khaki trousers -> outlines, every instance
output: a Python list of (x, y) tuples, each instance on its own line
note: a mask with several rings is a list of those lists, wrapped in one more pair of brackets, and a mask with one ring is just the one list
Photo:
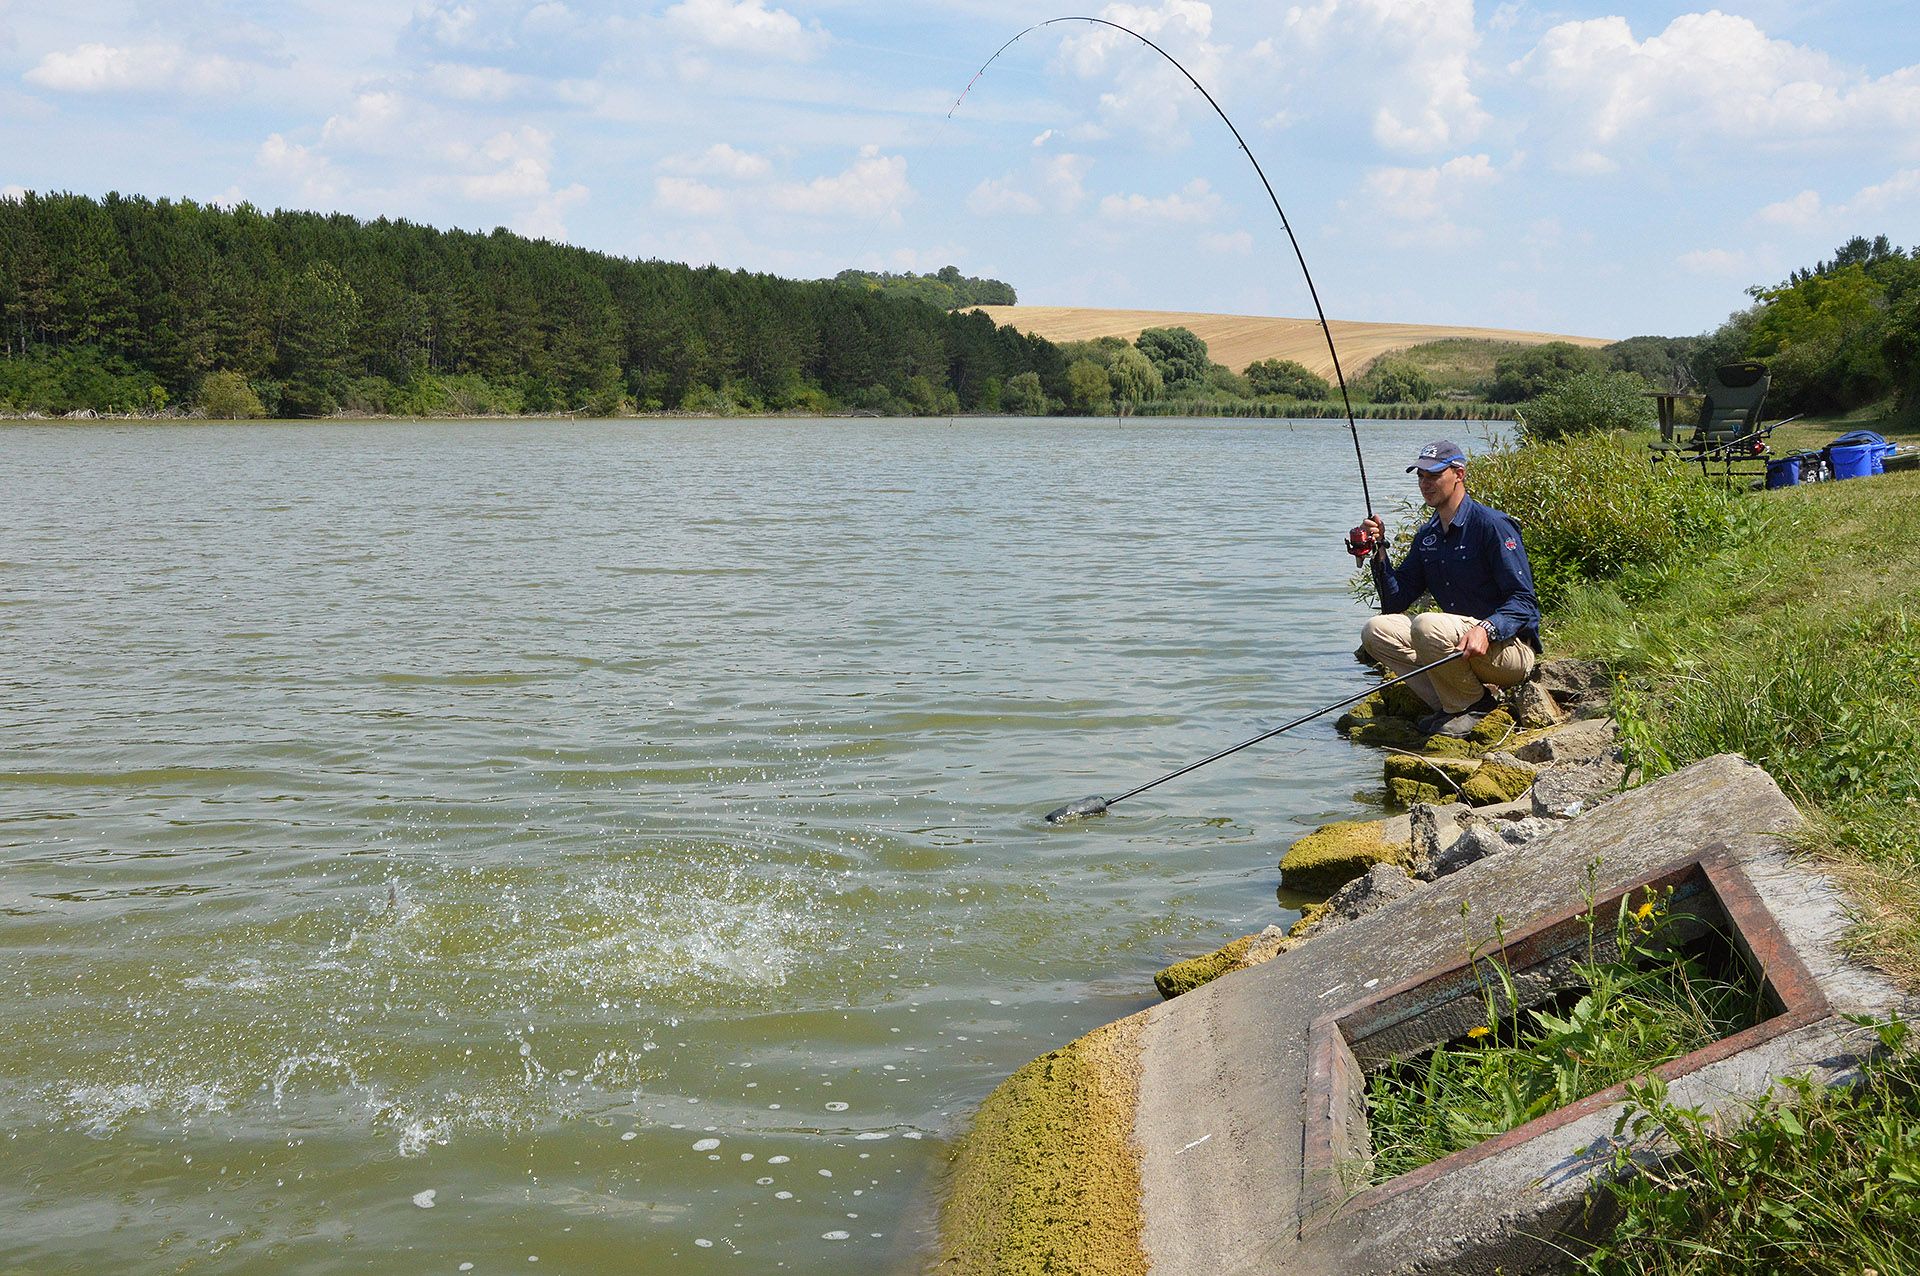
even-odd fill
[[(1468, 708), (1485, 694), (1485, 683), (1504, 688), (1524, 681), (1534, 667), (1536, 655), (1526, 642), (1517, 638), (1493, 643), (1485, 656), (1468, 661), (1455, 661), (1406, 683), (1428, 705), (1455, 714)], [(1477, 623), (1474, 617), (1428, 612), (1411, 615), (1400, 613), (1375, 616), (1363, 627), (1363, 646), (1395, 676), (1399, 676), (1457, 650), (1465, 630)]]

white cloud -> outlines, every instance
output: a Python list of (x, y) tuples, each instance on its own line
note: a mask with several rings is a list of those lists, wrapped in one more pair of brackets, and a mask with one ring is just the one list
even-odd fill
[(914, 193), (907, 180), (905, 156), (883, 156), (875, 146), (864, 147), (853, 165), (840, 174), (818, 178), (806, 184), (791, 183), (774, 186), (768, 196), (773, 207), (783, 211), (823, 217), (847, 216), (874, 217), (897, 212), (900, 207), (912, 201)]
[(330, 202), (338, 193), (341, 184), (328, 161), (305, 146), (292, 143), (280, 133), (272, 133), (256, 151), (257, 164), (295, 189), (304, 203)]
[(1899, 170), (1884, 181), (1864, 187), (1843, 202), (1829, 203), (1816, 191), (1807, 189), (1788, 199), (1765, 206), (1754, 215), (1755, 222), (1796, 230), (1829, 233), (1857, 232), (1873, 223), (1910, 221), (1920, 216), (1920, 169)]
[(155, 91), (184, 91), (199, 94), (230, 92), (251, 82), (251, 69), (219, 55), (193, 54), (178, 44), (158, 43), (124, 46), (88, 42), (68, 51), (49, 52), (22, 78), (40, 87), (65, 92), (101, 93)]
[(429, 68), (425, 77), (426, 83), (443, 97), (469, 102), (502, 101), (520, 91), (525, 82), (523, 77), (495, 67), (466, 65), (451, 63), (436, 63)]
[(1742, 252), (1717, 248), (1686, 252), (1676, 260), (1680, 268), (1690, 273), (1714, 277), (1743, 278), (1749, 275), (1748, 257)]
[(22, 198), (28, 193), (27, 188), (14, 184), (8, 184), (0, 188), (0, 199), (10, 199), (17, 200)]
[(1210, 221), (1218, 211), (1221, 201), (1204, 178), (1196, 178), (1181, 191), (1158, 198), (1152, 198), (1137, 193), (1125, 196), (1110, 195), (1100, 200), (1099, 211), (1103, 217), (1114, 220), (1142, 222), (1199, 223)]
[(1548, 31), (1533, 50), (1510, 68), (1540, 92), (1545, 129), (1566, 139), (1577, 154), (1594, 155), (1632, 146), (1646, 133), (1776, 144), (1785, 140), (1844, 138), (1870, 144), (1876, 139), (1905, 143), (1920, 126), (1920, 67), (1909, 67), (1875, 80), (1839, 65), (1822, 52), (1769, 37), (1752, 20), (1714, 10), (1678, 16), (1660, 34), (1636, 41), (1626, 19), (1618, 16), (1561, 24)]
[(982, 216), (1010, 213), (1022, 215), (1038, 214), (1042, 208), (1039, 200), (1032, 195), (1013, 186), (1006, 180), (988, 178), (975, 187), (967, 196), (966, 207), (970, 212)]
[(684, 0), (664, 11), (669, 26), (710, 47), (766, 58), (803, 61), (817, 55), (828, 41), (827, 32), (817, 25), (803, 26), (799, 19), (784, 9), (768, 9), (763, 0)]
[(1090, 157), (1078, 153), (1064, 152), (1044, 159), (1036, 158), (1030, 167), (1029, 183), (1012, 176), (982, 181), (970, 194), (967, 203), (969, 210), (980, 215), (1007, 213), (1030, 215), (1050, 210), (1069, 214), (1085, 201), (1084, 179), (1092, 164)]
[(1199, 239), (1200, 246), (1206, 251), (1222, 255), (1249, 255), (1253, 249), (1253, 237), (1248, 231), (1235, 231), (1226, 233), (1215, 233), (1211, 232), (1201, 235)]
[[(1085, 80), (1113, 76), (1116, 87), (1100, 94), (1099, 104), (1103, 127), (1076, 129), (1075, 136), (1083, 140), (1096, 140), (1114, 133), (1142, 136), (1164, 146), (1185, 142), (1184, 113), (1206, 108), (1183, 77), (1169, 67), (1157, 65), (1157, 57), (1131, 37), (1113, 28), (1089, 24), (1070, 33), (1061, 44), (1060, 64)], [(1227, 48), (1210, 41), (1214, 20), (1211, 6), (1201, 0), (1162, 0), (1153, 6), (1112, 2), (1099, 10), (1098, 16), (1136, 31), (1172, 53), (1202, 84), (1219, 82)]]
[(516, 220), (514, 229), (529, 236), (561, 242), (569, 237), (563, 217), (566, 209), (577, 203), (584, 202), (589, 196), (588, 187), (576, 183), (552, 192), (536, 202), (531, 211)]
[(655, 179), (654, 205), (664, 211), (691, 217), (707, 217), (723, 215), (728, 209), (727, 195), (717, 188), (689, 178), (666, 176)]
[(765, 175), (770, 170), (770, 162), (763, 156), (739, 150), (725, 143), (717, 143), (696, 155), (671, 156), (662, 161), (662, 167), (671, 172), (725, 177), (737, 180), (747, 180)]
[(1496, 179), (1498, 175), (1487, 154), (1458, 156), (1439, 166), (1423, 168), (1388, 167), (1374, 169), (1367, 174), (1363, 186), (1365, 194), (1383, 216), (1404, 221), (1430, 221), (1443, 216), (1474, 186)]
[(1472, 86), (1473, 58), (1479, 44), (1471, 0), (1318, 0), (1312, 5), (1289, 8), (1285, 20), (1289, 38), (1284, 46), (1299, 59), (1330, 59), (1339, 66), (1350, 66), (1377, 103), (1372, 116), (1372, 136), (1382, 145), (1402, 151), (1432, 151), (1473, 139), (1489, 121)]
[(1031, 145), (1036, 148), (1043, 146), (1054, 136), (1054, 130), (1050, 128), (1043, 131), (1032, 139)]
[(418, 140), (417, 119), (406, 100), (397, 91), (380, 89), (357, 94), (350, 112), (330, 116), (321, 127), (321, 143), (330, 148), (376, 152), (413, 148)]
[(447, 149), (457, 166), (480, 169), (456, 179), (462, 194), (473, 201), (490, 203), (543, 199), (549, 192), (552, 136), (529, 126), (514, 131), (497, 133), (478, 146), (457, 143)]

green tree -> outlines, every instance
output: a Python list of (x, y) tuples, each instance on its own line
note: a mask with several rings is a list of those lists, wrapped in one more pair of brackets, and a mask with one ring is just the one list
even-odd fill
[(1189, 329), (1177, 326), (1144, 329), (1135, 340), (1135, 348), (1149, 360), (1160, 374), (1166, 395), (1174, 395), (1199, 390), (1205, 385), (1210, 362), (1206, 343)]
[(1496, 361), (1494, 380), (1488, 391), (1489, 400), (1502, 403), (1518, 403), (1534, 398), (1555, 382), (1579, 372), (1600, 372), (1605, 364), (1602, 358), (1594, 351), (1565, 342), (1556, 341), (1528, 347), (1515, 353), (1502, 356)]
[(1409, 360), (1384, 356), (1374, 362), (1362, 379), (1361, 394), (1368, 401), (1384, 404), (1425, 402), (1433, 396), (1433, 383), (1425, 369)]
[(1080, 359), (1069, 366), (1067, 374), (1070, 406), (1075, 410), (1091, 414), (1101, 414), (1109, 410), (1112, 402), (1112, 387), (1109, 371), (1092, 359)]
[(284, 382), (282, 409), (295, 416), (324, 415), (334, 411), (337, 397), (344, 385), (344, 374), (360, 313), (359, 295), (338, 269), (324, 261), (311, 266), (296, 276), (287, 290), (277, 368)]
[(1164, 393), (1164, 383), (1161, 373), (1145, 355), (1130, 346), (1116, 354), (1110, 373), (1114, 394), (1129, 412), (1141, 403), (1159, 398)]
[(198, 396), (199, 405), (209, 418), (220, 420), (250, 419), (264, 417), (266, 411), (258, 396), (244, 378), (237, 373), (222, 371), (209, 374), (202, 380)]
[(1530, 440), (1555, 440), (1578, 434), (1651, 429), (1655, 421), (1655, 408), (1647, 393), (1647, 382), (1634, 372), (1579, 372), (1559, 380), (1519, 410), (1522, 428)]
[(1330, 398), (1332, 388), (1328, 381), (1296, 361), (1271, 358), (1250, 363), (1244, 374), (1254, 393), (1258, 396), (1318, 401)]
[(1680, 337), (1640, 336), (1613, 343), (1599, 352), (1610, 370), (1635, 372), (1657, 389), (1683, 393), (1697, 384), (1692, 368), (1693, 357), (1705, 340), (1700, 337)]
[(1042, 387), (1039, 376), (1033, 372), (1023, 372), (1012, 377), (1007, 383), (1001, 395), (1002, 410), (1009, 415), (1037, 416), (1046, 414), (1048, 407), (1047, 397)]

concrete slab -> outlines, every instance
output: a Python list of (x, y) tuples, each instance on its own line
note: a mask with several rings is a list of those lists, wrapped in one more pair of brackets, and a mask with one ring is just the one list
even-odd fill
[(1491, 857), (1249, 971), (1233, 974), (1150, 1011), (1142, 1036), (1142, 1068), (1133, 1131), (1142, 1155), (1143, 1243), (1155, 1273), (1285, 1273), (1533, 1270), (1552, 1263), (1552, 1243), (1518, 1239), (1574, 1218), (1594, 1173), (1603, 1164), (1617, 1106), (1608, 1105), (1302, 1234), (1305, 1211), (1303, 1149), (1310, 1027), (1316, 1019), (1425, 971), (1457, 961), (1503, 917), (1509, 929), (1581, 905), (1588, 863), (1597, 858), (1602, 895), (1719, 842), (1818, 985), (1832, 1013), (1756, 1048), (1740, 1051), (1673, 1082), (1675, 1100), (1712, 1107), (1732, 1096), (1763, 1093), (1773, 1078), (1791, 1072), (1831, 1073), (1848, 1066), (1860, 1034), (1838, 1016), (1854, 1011), (1885, 1015), (1900, 1002), (1897, 990), (1838, 951), (1847, 920), (1841, 896), (1817, 874), (1792, 861), (1779, 835), (1795, 826), (1798, 814), (1765, 773), (1736, 757), (1722, 755), (1618, 797), (1601, 809), (1528, 844), (1523, 853)]

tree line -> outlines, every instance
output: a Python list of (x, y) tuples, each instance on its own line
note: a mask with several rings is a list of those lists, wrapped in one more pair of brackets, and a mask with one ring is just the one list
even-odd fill
[(217, 414), (313, 416), (341, 411), (379, 413), (863, 410), (892, 414), (998, 410), (1009, 383), (1026, 377), (1053, 399), (1066, 395), (1065, 366), (1055, 346), (974, 313), (953, 313), (896, 290), (622, 258), (495, 230), (485, 234), (392, 220), (123, 196), (29, 193), (0, 200), (0, 409), (130, 411), (202, 404)]

